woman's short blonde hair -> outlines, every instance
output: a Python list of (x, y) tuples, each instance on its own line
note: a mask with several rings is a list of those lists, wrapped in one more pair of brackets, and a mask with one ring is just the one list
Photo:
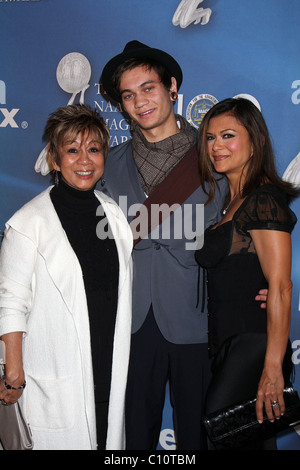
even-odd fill
[(96, 110), (92, 110), (88, 105), (82, 104), (74, 104), (59, 108), (55, 112), (50, 115), (45, 127), (43, 138), (47, 143), (46, 147), (47, 155), (47, 161), (50, 169), (53, 170), (52, 160), (59, 164), (59, 157), (58, 150), (60, 145), (67, 140), (74, 139), (80, 133), (94, 133), (99, 139), (102, 144), (102, 150), (106, 159), (109, 148), (110, 140), (109, 131), (105, 122)]

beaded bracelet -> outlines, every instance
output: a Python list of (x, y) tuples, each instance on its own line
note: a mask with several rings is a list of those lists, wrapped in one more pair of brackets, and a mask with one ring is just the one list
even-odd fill
[(3, 383), (6, 389), (9, 390), (24, 390), (26, 386), (26, 381), (24, 381), (23, 385), (19, 387), (14, 387), (6, 383), (5, 378), (3, 378)]

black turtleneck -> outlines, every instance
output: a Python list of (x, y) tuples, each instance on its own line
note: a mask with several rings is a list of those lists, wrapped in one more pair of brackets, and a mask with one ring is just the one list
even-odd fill
[(72, 188), (60, 178), (59, 184), (51, 189), (50, 196), (53, 204), (71, 245), (81, 265), (87, 300), (89, 314), (95, 390), (95, 402), (106, 409), (109, 398), (111, 374), (113, 342), (118, 296), (118, 285), (119, 267), (118, 256), (115, 241), (111, 238), (99, 239), (96, 234), (96, 226), (104, 216), (96, 216), (96, 211), (100, 203), (94, 193), (94, 188), (87, 191), (82, 191)]

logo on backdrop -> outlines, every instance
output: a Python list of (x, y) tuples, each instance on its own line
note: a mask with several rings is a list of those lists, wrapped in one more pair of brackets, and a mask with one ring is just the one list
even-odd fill
[(198, 8), (198, 5), (205, 0), (182, 0), (178, 6), (172, 20), (173, 25), (176, 26), (180, 25), (181, 28), (185, 28), (191, 24), (191, 23), (205, 25), (209, 22), (212, 11), (210, 8)]
[[(72, 94), (71, 98), (69, 100), (68, 105), (73, 104), (78, 93), (80, 93), (79, 103), (84, 103), (84, 96), (85, 92), (89, 86), (89, 83), (91, 75), (91, 67), (87, 58), (80, 53), (74, 52), (68, 54), (61, 59), (57, 67), (56, 76), (59, 86), (66, 92)], [(45, 147), (41, 152), (35, 164), (35, 171), (40, 172), (43, 176), (47, 175), (50, 171), (46, 157), (47, 153)]]
[(300, 102), (300, 80), (294, 80), (292, 84), (292, 89), (293, 89), (297, 90), (293, 92), (292, 95), (291, 99), (293, 104), (298, 105)]
[(5, 82), (0, 80), (0, 105), (2, 104), (6, 104), (6, 89)]
[[(189, 123), (195, 127), (195, 129), (199, 127), (205, 115), (218, 101), (214, 96), (207, 94), (201, 94), (194, 97), (190, 102), (187, 108), (186, 113), (186, 117)], [(251, 95), (247, 94), (238, 94), (232, 98), (244, 98), (250, 100), (261, 112), (261, 107), (259, 103), (256, 98)]]
[(89, 86), (89, 82), (91, 77), (91, 67), (89, 62), (87, 58), (80, 53), (74, 52), (68, 54), (62, 58), (58, 65), (56, 75), (59, 86), (65, 91), (72, 94), (68, 104), (73, 104), (76, 96), (79, 93), (81, 93), (80, 99), (80, 103), (84, 103), (84, 94)]
[(190, 102), (187, 108), (186, 113), (186, 117), (189, 123), (195, 127), (195, 129), (199, 127), (205, 115), (218, 101), (214, 96), (207, 94), (200, 94), (193, 98)]
[[(5, 128), (9, 127), (14, 128), (19, 128), (19, 126), (16, 120), (16, 116), (19, 111), (19, 109), (14, 108), (10, 110), (7, 108), (1, 108), (0, 106), (0, 128)], [(0, 105), (6, 105), (6, 85), (4, 81), (0, 80)], [(21, 128), (25, 129), (28, 127), (28, 123), (24, 120), (21, 124)]]
[(249, 94), (239, 94), (237, 95), (236, 95), (232, 98), (242, 98), (247, 99), (253, 103), (259, 110), (260, 112), (261, 110), (261, 106), (257, 99), (251, 95)]
[(300, 151), (297, 156), (292, 160), (286, 169), (283, 175), (283, 179), (297, 186), (300, 186)]
[(110, 146), (112, 147), (120, 144), (125, 142), (129, 139), (130, 133), (129, 134), (130, 125), (128, 121), (120, 114), (122, 111), (120, 105), (115, 106), (108, 100), (102, 97), (105, 96), (105, 92), (102, 88), (102, 85), (99, 83), (94, 83), (97, 90), (97, 94), (101, 98), (94, 101), (95, 105), (98, 109), (102, 116), (105, 120), (108, 127), (111, 133), (110, 136)]

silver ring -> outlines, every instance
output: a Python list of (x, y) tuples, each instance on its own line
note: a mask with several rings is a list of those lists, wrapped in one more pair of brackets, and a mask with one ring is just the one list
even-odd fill
[(279, 406), (279, 402), (277, 401), (272, 401), (271, 405), (274, 409), (275, 408)]
[(2, 399), (1, 404), (4, 406), (10, 406), (3, 400)]

